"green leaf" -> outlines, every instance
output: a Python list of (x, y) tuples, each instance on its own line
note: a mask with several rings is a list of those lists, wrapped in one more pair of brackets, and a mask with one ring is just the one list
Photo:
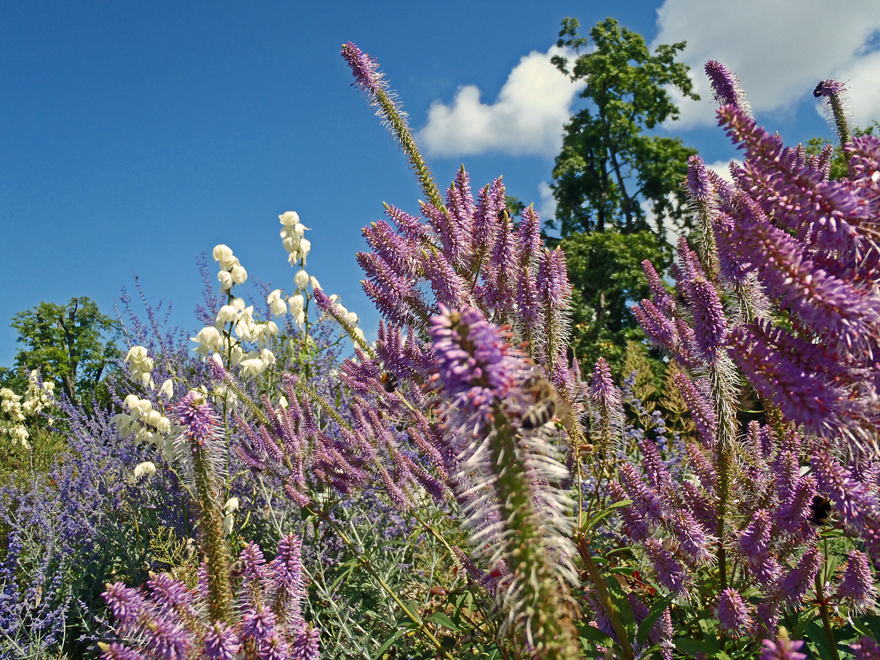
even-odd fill
[(411, 599), (403, 603), (404, 607), (415, 620), (420, 624), (422, 620), (418, 613), (418, 608), (419, 606), (417, 602)]
[(632, 505), (632, 500), (623, 500), (607, 507), (593, 516), (586, 520), (586, 512), (581, 512), (580, 516), (579, 525), (583, 533), (586, 533), (616, 510), (622, 508)]
[(658, 619), (662, 616), (665, 611), (674, 600), (675, 596), (670, 596), (657, 603), (651, 610), (648, 616), (639, 626), (637, 640), (639, 644), (643, 644), (649, 635), (651, 630)]
[(680, 638), (674, 640), (674, 644), (677, 649), (682, 652), (689, 655), (694, 655), (701, 652), (706, 654), (713, 655), (718, 651), (717, 641), (713, 643), (705, 641), (688, 638)]
[(613, 639), (598, 629), (588, 625), (578, 626), (579, 635), (583, 638), (600, 645), (608, 647), (613, 646), (615, 643)]
[(455, 631), (459, 630), (458, 626), (444, 613), (439, 611), (431, 614), (428, 618), (429, 621), (432, 621), (441, 626), (449, 629)]
[(614, 605), (617, 610), (624, 628), (629, 638), (633, 638), (636, 634), (637, 624), (626, 594), (617, 579), (612, 577), (605, 580), (609, 593)]
[(822, 658), (831, 660), (832, 656), (831, 650), (824, 626), (817, 621), (811, 621), (805, 628), (805, 634), (815, 646), (818, 653)]
[(387, 639), (373, 656), (373, 660), (379, 660), (387, 649), (398, 639), (406, 632), (406, 629), (402, 628), (396, 631), (394, 635)]

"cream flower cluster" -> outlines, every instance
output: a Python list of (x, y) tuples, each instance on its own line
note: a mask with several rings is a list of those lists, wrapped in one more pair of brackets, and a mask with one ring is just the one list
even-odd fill
[(151, 401), (139, 398), (136, 394), (128, 394), (123, 403), (130, 413), (121, 413), (116, 415), (110, 420), (116, 424), (119, 436), (123, 438), (133, 437), (136, 441), (150, 443), (161, 449), (168, 459), (172, 454), (169, 440), (172, 428), (171, 421), (158, 410), (154, 409)]
[[(277, 324), (271, 320), (260, 322), (255, 319), (253, 306), (247, 306), (241, 298), (233, 297), (219, 311), (214, 325), (202, 329), (191, 340), (197, 343), (195, 351), (203, 359), (213, 356), (222, 366), (224, 359), (228, 359), (231, 365), (240, 367), (239, 375), (244, 378), (257, 376), (276, 363), (274, 355), (269, 348), (274, 337), (278, 336), (279, 330)], [(215, 260), (219, 261), (221, 270), (219, 277), (224, 290), (229, 291), (233, 284), (241, 284), (247, 279), (247, 273), (232, 253), (231, 249), (224, 245), (217, 245), (213, 252)], [(257, 350), (246, 351), (243, 344), (256, 344)], [(224, 274), (230, 276), (228, 288)], [(231, 323), (232, 331), (227, 330)]]
[(54, 391), (55, 383), (48, 382), (40, 383), (39, 370), (32, 370), (28, 376), (28, 387), (24, 396), (16, 394), (13, 390), (6, 388), (0, 389), (0, 437), (5, 436), (9, 438), (13, 444), (18, 444), (27, 449), (31, 448), (28, 440), (30, 434), (25, 424), (27, 418), (35, 417), (45, 409), (53, 405), (55, 401)]
[(124, 360), (129, 363), (129, 368), (133, 378), (151, 389), (155, 389), (155, 385), (151, 373), (154, 366), (154, 360), (149, 357), (146, 347), (141, 346), (132, 346)]
[(22, 396), (18, 395), (12, 390), (8, 388), (1, 388), (0, 393), (0, 436), (7, 436), (15, 444), (20, 444), (26, 448), (30, 447), (28, 441), (29, 433), (24, 424), (26, 418), (21, 405)]
[(218, 261), (221, 269), (218, 275), (218, 279), (221, 285), (221, 290), (228, 291), (236, 284), (242, 284), (247, 281), (248, 273), (240, 264), (238, 258), (234, 257), (232, 250), (228, 246), (220, 244), (215, 247), (212, 254), (215, 261)]
[(28, 388), (25, 394), (22, 406), (22, 410), (26, 417), (36, 416), (45, 409), (51, 407), (55, 402), (55, 396), (54, 394), (55, 384), (51, 382), (40, 382), (40, 373), (38, 369), (33, 369), (28, 376)]

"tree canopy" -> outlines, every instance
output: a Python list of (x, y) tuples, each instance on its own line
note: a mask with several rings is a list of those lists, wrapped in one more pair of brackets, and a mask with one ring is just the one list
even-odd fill
[(122, 355), (113, 340), (117, 323), (111, 318), (100, 313), (97, 304), (87, 297), (72, 298), (66, 305), (43, 302), (31, 309), (15, 314), (10, 325), (18, 331), (17, 341), (26, 347), (18, 350), (15, 360), (15, 371), (39, 369), (43, 379), (55, 382), (57, 391), (62, 391), (71, 401), (80, 402), (84, 392), (92, 392), (100, 381), (107, 367)]
[[(680, 183), (687, 173), (687, 157), (698, 153), (677, 138), (644, 134), (666, 120), (678, 118), (678, 110), (667, 89), (672, 86), (686, 96), (696, 99), (686, 65), (675, 61), (675, 57), (685, 46), (685, 42), (658, 46), (652, 55), (642, 36), (618, 25), (616, 20), (609, 18), (592, 27), (589, 38), (578, 36), (579, 22), (572, 17), (563, 20), (558, 46), (573, 49), (578, 55), (573, 62), (562, 56), (554, 56), (553, 63), (574, 81), (587, 83), (580, 95), (589, 105), (572, 117), (565, 129), (562, 151), (555, 161), (552, 187), (557, 204), (556, 221), (547, 224), (565, 236), (580, 231), (601, 231), (614, 227), (623, 233), (652, 230), (661, 238), (665, 236), (664, 220), (680, 221), (686, 206)], [(648, 218), (646, 204), (653, 216), (653, 227)]]

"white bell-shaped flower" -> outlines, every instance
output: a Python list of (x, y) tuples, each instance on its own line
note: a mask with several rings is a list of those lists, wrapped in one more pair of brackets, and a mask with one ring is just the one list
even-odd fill
[(268, 349), (262, 349), (260, 355), (262, 361), (266, 368), (276, 365), (276, 359), (273, 353)]
[(271, 313), (275, 316), (283, 316), (287, 311), (287, 304), (281, 299), (282, 291), (280, 290), (275, 290), (269, 294), (267, 300)]
[(294, 282), (299, 289), (304, 290), (307, 286), (309, 282), (309, 277), (306, 271), (302, 270), (298, 271), (294, 278)]
[(247, 281), (248, 274), (244, 267), (237, 265), (232, 268), (230, 274), (231, 274), (232, 282), (235, 284), (242, 284)]
[(222, 270), (228, 270), (237, 259), (234, 258), (232, 249), (225, 245), (221, 244), (215, 247), (212, 252), (214, 260), (218, 261)]
[(195, 349), (198, 355), (203, 358), (213, 351), (219, 350), (222, 345), (221, 336), (220, 332), (215, 327), (205, 327), (190, 341), (194, 341), (199, 344)]
[(309, 239), (302, 238), (299, 243), (299, 251), (301, 254), (303, 260), (305, 261), (310, 251), (311, 245)]
[(240, 503), (239, 498), (235, 497), (230, 497), (226, 502), (223, 507), (223, 511), (227, 515), (238, 511), (240, 507)]
[(279, 216), (280, 221), (282, 225), (288, 226), (292, 226), (299, 223), (299, 217), (297, 213), (293, 211), (288, 211)]
[(134, 478), (138, 479), (142, 477), (150, 477), (155, 474), (157, 469), (154, 463), (149, 461), (145, 461), (147, 462), (142, 462), (137, 465), (134, 470)]
[(174, 392), (174, 388), (172, 379), (168, 379), (163, 382), (159, 389), (159, 396), (164, 397), (166, 401), (170, 400), (173, 396)]
[(230, 290), (233, 284), (232, 277), (230, 273), (225, 270), (221, 270), (218, 274), (218, 279), (221, 286), (221, 290), (226, 291)]
[(321, 288), (319, 283), (317, 279), (313, 276), (311, 277), (310, 278), (310, 284), (313, 290), (320, 290)]
[(223, 305), (219, 311), (217, 316), (217, 320), (225, 323), (237, 320), (239, 315), (239, 311), (235, 307), (231, 305)]

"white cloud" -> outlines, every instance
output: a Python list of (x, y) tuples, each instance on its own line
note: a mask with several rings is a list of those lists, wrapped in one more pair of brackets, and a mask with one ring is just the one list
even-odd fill
[(556, 201), (549, 183), (545, 181), (541, 181), (538, 186), (538, 190), (540, 199), (538, 207), (538, 212), (542, 220), (546, 221), (555, 217), (556, 207)]
[(880, 28), (880, 8), (876, 0), (849, 0), (842, 4), (823, 0), (685, 0), (666, 0), (658, 10), (658, 34), (652, 46), (686, 40), (687, 46), (680, 58), (691, 66), (696, 89), (703, 99), (699, 102), (680, 101), (681, 122), (687, 124), (714, 124), (715, 103), (703, 67), (707, 60), (716, 59), (737, 75), (755, 113), (789, 108), (810, 93), (821, 79), (832, 78), (849, 83), (854, 121), (865, 126), (880, 115), (880, 53), (867, 51), (872, 37)]
[[(706, 168), (715, 172), (723, 179), (729, 182), (732, 182), (732, 178), (729, 167), (730, 161), (719, 160), (709, 164), (705, 164)], [(732, 159), (738, 166), (742, 167), (743, 163), (743, 160)]]
[(552, 56), (564, 52), (554, 46), (546, 54), (534, 51), (523, 57), (510, 74), (494, 103), (490, 105), (480, 102), (480, 88), (472, 84), (459, 88), (451, 107), (438, 100), (429, 107), (427, 125), (418, 132), (418, 141), (431, 154), (450, 157), (496, 152), (513, 155), (535, 154), (545, 156), (555, 156), (560, 151), (564, 124), (570, 117), (570, 106), (583, 84), (574, 84), (549, 61)]

